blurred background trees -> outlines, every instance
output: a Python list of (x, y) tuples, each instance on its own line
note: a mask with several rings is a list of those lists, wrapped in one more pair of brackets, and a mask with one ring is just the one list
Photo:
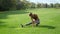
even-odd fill
[(35, 8), (60, 8), (60, 4), (58, 3), (53, 4), (53, 3), (48, 4), (46, 3), (39, 3), (35, 4), (35, 3), (24, 0), (0, 0), (0, 11), (13, 10), (18, 10), (22, 9)]
[(13, 7), (15, 7), (16, 1), (17, 0), (0, 0), (0, 11), (3, 11), (8, 10)]

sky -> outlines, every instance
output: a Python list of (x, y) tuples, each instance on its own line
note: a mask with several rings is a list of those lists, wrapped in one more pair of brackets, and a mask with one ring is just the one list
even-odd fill
[(54, 3), (52, 4), (56, 3), (60, 3), (60, 0), (28, 0), (26, 1), (37, 3), (48, 3), (46, 4)]

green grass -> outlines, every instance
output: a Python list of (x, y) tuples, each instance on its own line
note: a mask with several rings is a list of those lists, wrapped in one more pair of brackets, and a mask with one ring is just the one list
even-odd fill
[[(8, 12), (9, 11), (4, 12), (0, 12), (0, 34), (60, 34), (60, 9), (48, 8), (43, 8), (39, 9), (32, 9), (22, 10), (10, 11)], [(31, 26), (27, 26), (23, 28), (19, 25), (21, 24), (25, 24), (31, 21), (29, 15), (28, 17), (29, 12), (35, 13), (39, 16), (41, 23), (38, 27), (33, 27), (30, 25)]]

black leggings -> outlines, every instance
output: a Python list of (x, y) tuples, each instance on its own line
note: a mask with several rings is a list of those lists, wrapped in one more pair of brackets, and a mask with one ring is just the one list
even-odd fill
[[(32, 24), (33, 23), (29, 23), (27, 24), (25, 25), (27, 26)], [(36, 23), (36, 27), (37, 26), (41, 23)]]

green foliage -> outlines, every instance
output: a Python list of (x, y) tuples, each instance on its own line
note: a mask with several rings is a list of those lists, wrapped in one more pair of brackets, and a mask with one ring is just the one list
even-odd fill
[(45, 4), (43, 3), (39, 3), (35, 4), (35, 3), (24, 0), (0, 0), (0, 11), (12, 10), (16, 9), (14, 10), (18, 9), (17, 10), (23, 9), (34, 8), (60, 8), (60, 4), (59, 3), (53, 4), (51, 3), (49, 6), (46, 2)]
[(41, 8), (41, 4), (39, 2), (37, 5), (37, 8)]
[(3, 11), (8, 10), (12, 7), (13, 7), (15, 3), (12, 1), (16, 1), (14, 0), (0, 0), (0, 11)]
[(31, 8), (35, 8), (35, 3), (32, 2), (31, 5), (32, 3)]

